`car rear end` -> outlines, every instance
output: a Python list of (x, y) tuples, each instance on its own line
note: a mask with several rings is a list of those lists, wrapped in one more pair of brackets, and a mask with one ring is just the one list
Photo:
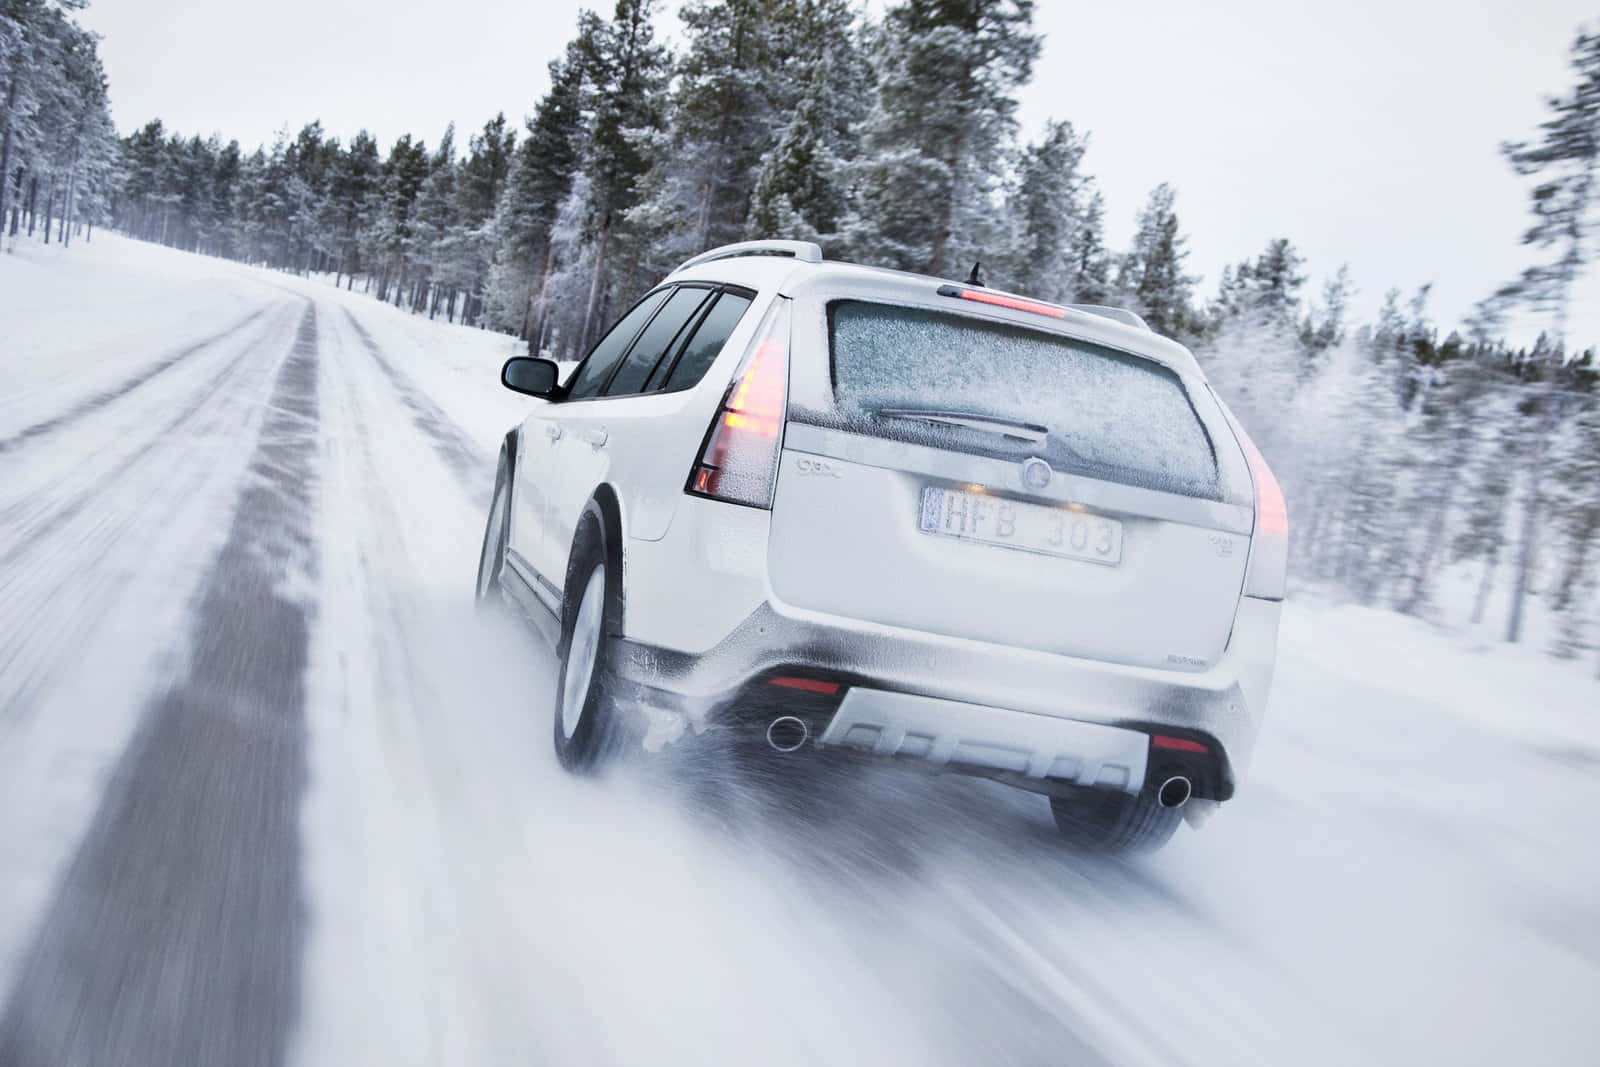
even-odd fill
[(732, 620), (715, 641), (672, 641), (661, 613), (648, 607), (634, 631), (633, 677), (725, 722), (752, 716), (774, 747), (843, 746), (998, 778), (1043, 792), (1088, 785), (1137, 792), (1153, 779), (1181, 772), (1202, 799), (1228, 798), (1258, 731), (1275, 653), (1286, 523), (1272, 475), (1180, 346), (1102, 317), (922, 278), (825, 263), (790, 275), (739, 363), (687, 477), (675, 529), (645, 552), (647, 570), (715, 544), (743, 561), (686, 568)]

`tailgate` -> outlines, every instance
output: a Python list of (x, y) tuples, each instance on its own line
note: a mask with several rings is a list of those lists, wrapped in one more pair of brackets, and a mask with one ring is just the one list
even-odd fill
[[(1226, 648), (1243, 580), (1251, 525), (1250, 509), (1058, 474), (1044, 491), (1024, 488), (1021, 465), (807, 426), (791, 425), (780, 465), (769, 546), (769, 573), (774, 593), (788, 605), (881, 624), (1124, 664), (1199, 671), (1214, 663)], [(1095, 558), (1096, 549), (1114, 544), (1116, 558)], [(928, 499), (929, 488), (959, 495)], [(1006, 538), (1008, 505), (1012, 538)]]

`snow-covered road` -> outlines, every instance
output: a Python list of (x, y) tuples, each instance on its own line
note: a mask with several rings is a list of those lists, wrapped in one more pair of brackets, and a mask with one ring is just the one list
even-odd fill
[(0, 258), (0, 713), (0, 1064), (1005, 1063), (1582, 1063), (1600, 1043), (1600, 854), (1589, 825), (1600, 803), (1600, 686), (1564, 664), (1484, 648), (1389, 613), (1304, 603), (1289, 606), (1270, 718), (1246, 786), (1210, 823), (1151, 858), (1089, 860), (1057, 849), (1044, 801), (980, 781), (855, 772), (812, 789), (747, 778), (702, 789), (703, 767), (677, 752), (629, 779), (594, 783), (564, 777), (549, 750), (551, 659), (534, 637), (473, 611), (471, 585), (498, 440), (525, 404), (496, 385), (510, 339), (422, 321), (329, 286), (95, 235), (94, 244)]

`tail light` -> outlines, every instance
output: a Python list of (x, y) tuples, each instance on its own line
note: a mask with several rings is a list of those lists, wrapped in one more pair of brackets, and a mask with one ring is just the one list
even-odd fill
[(1289, 524), (1285, 499), (1279, 484), (1264, 458), (1247, 434), (1236, 425), (1235, 430), (1247, 458), (1255, 488), (1255, 525), (1244, 585), (1245, 595), (1267, 599), (1282, 600), (1285, 592)]
[(770, 509), (784, 425), (788, 378), (790, 317), (790, 300), (777, 298), (757, 329), (754, 341), (736, 371), (694, 465), (686, 488), (689, 493), (729, 502)]

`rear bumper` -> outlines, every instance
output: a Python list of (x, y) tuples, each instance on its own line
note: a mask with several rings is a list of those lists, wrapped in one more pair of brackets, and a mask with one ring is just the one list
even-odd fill
[(909, 694), (854, 687), (849, 691), (818, 740), (821, 746), (840, 745), (879, 756), (925, 760), (937, 766), (1008, 772), (1030, 779), (1114, 788), (1136, 794), (1145, 782), (1149, 737), (1137, 730)]
[[(701, 653), (680, 652), (620, 638), (612, 662), (619, 693), (627, 700), (681, 713), (700, 727), (748, 715), (752, 680), (790, 670), (841, 680), (842, 701), (812, 713), (820, 744), (865, 749), (880, 755), (916, 758), (953, 769), (979, 768), (1024, 785), (1046, 781), (1113, 786), (1135, 793), (1152, 772), (1150, 734), (1160, 731), (1203, 740), (1215, 757), (1211, 794), (1226, 800), (1248, 761), (1264, 710), (1275, 651), (1280, 603), (1243, 598), (1225, 656), (1209, 670), (1194, 673), (1117, 665), (786, 611), (765, 602), (717, 645)], [(1160, 771), (1189, 758), (1162, 750)]]

